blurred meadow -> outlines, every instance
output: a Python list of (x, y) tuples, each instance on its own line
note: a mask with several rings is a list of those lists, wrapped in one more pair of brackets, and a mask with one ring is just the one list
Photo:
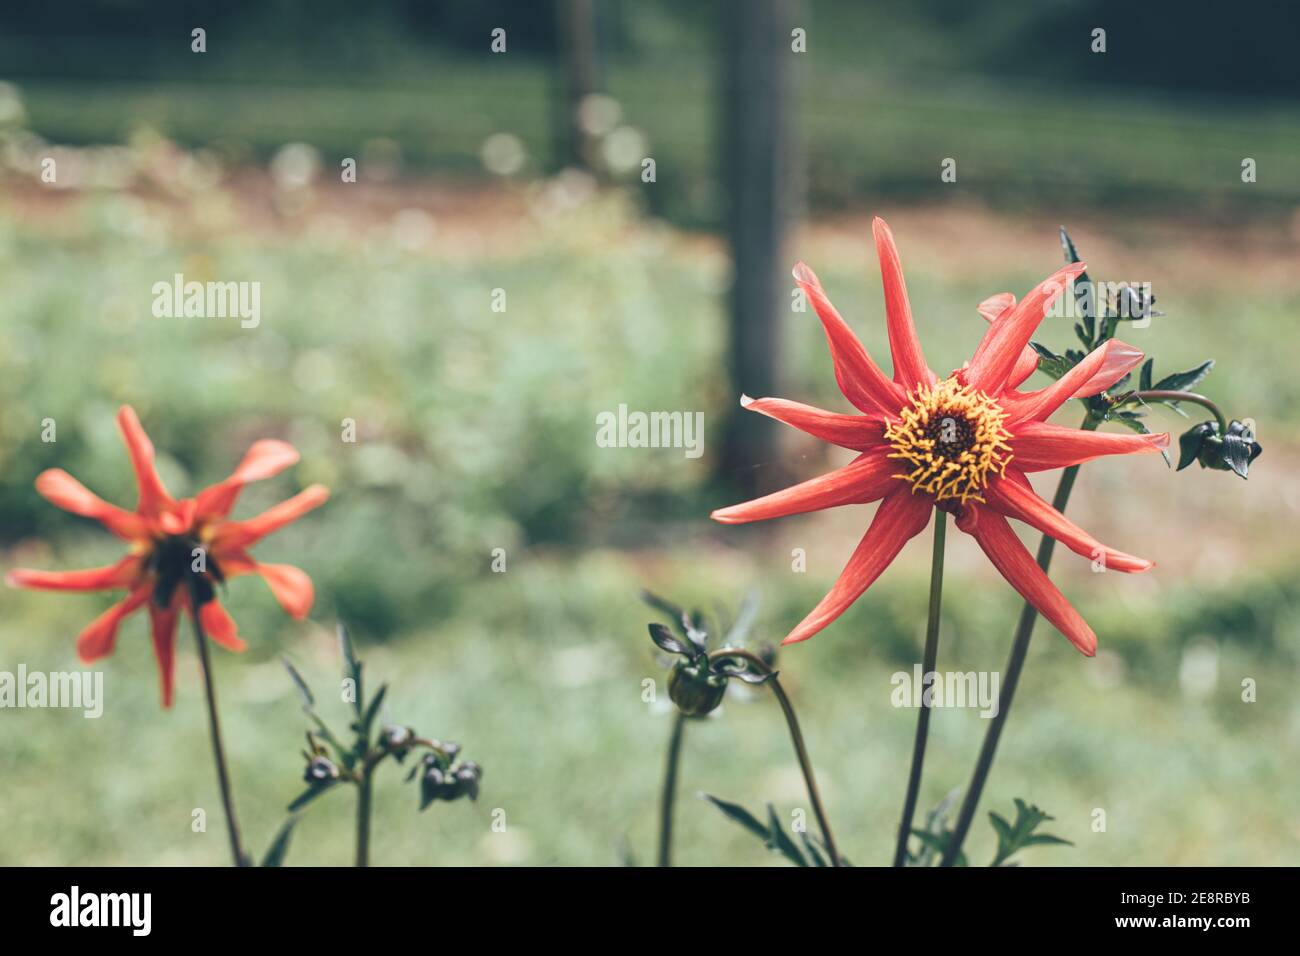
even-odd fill
[[(235, 515), (248, 516), (315, 481), (333, 489), (328, 505), (258, 547), (258, 558), (304, 567), (318, 593), (309, 621), (287, 620), (260, 581), (233, 580), (226, 603), (251, 647), (242, 656), (214, 650), (225, 735), (246, 842), (260, 856), (301, 788), (304, 716), (278, 657), (289, 656), (342, 726), (335, 621), (347, 621), (373, 684), (386, 679), (391, 720), (460, 744), (485, 769), (481, 798), (416, 810), (417, 792), (394, 767), (379, 777), (372, 856), (382, 864), (652, 864), (670, 708), (640, 588), (710, 612), (759, 596), (758, 640), (776, 643), (832, 585), (874, 505), (727, 529), (706, 518), (752, 477), (719, 468), (723, 428), (745, 383), (728, 380), (728, 296), (736, 273), (722, 226), (729, 166), (717, 156), (716, 60), (729, 35), (687, 3), (601, 4), (604, 95), (588, 104), (595, 169), (577, 169), (556, 147), (549, 4), (434, 5), (433, 24), (407, 32), (412, 5), (391, 4), (362, 31), (327, 25), (302, 39), (303, 9), (210, 32), (207, 59), (189, 53), (189, 17), (113, 20), (100, 3), (84, 34), (0, 16), (0, 498), (0, 559), (5, 567), (86, 568), (116, 560), (120, 542), (45, 503), (31, 485), (43, 468), (63, 467), (108, 500), (130, 507), (136, 490), (112, 414), (133, 404), (159, 451), (161, 475), (178, 496), (224, 478), (255, 438), (283, 437), (303, 453), (299, 465), (245, 492)], [(1148, 575), (1091, 574), (1088, 562), (1059, 548), (1051, 575), (1098, 632), (1101, 652), (1089, 661), (1041, 622), (967, 852), (980, 865), (994, 852), (985, 810), (1009, 814), (1016, 796), (1043, 807), (1072, 846), (1028, 849), (1025, 865), (1300, 864), (1300, 642), (1300, 336), (1300, 90), (1215, 89), (1090, 75), (1073, 51), (1053, 60), (1042, 44), (1087, 45), (1066, 31), (1079, 3), (964, 30), (955, 4), (863, 5), (807, 0), (809, 45), (794, 83), (800, 195), (785, 259), (807, 261), (874, 356), (889, 354), (869, 218), (882, 214), (897, 236), (921, 339), (936, 371), (960, 366), (985, 329), (975, 304), (1001, 290), (1022, 294), (1060, 265), (1059, 224), (1065, 223), (1096, 279), (1151, 281), (1164, 316), (1120, 336), (1156, 358), (1156, 376), (1217, 359), (1201, 388), (1232, 418), (1254, 418), (1264, 451), (1247, 480), (1144, 456), (1085, 465), (1068, 514), (1104, 542), (1157, 562)], [(66, 710), (0, 710), (0, 864), (223, 864), (228, 862), (192, 634), (181, 627), (175, 708), (162, 711), (145, 619), (135, 616), (103, 662), (107, 705), (97, 721)], [(920, 660), (928, 579), (928, 541), (917, 539), (865, 597), (822, 634), (779, 655), (842, 850), (857, 865), (889, 862), (917, 715), (890, 705), (890, 676)], [(719, 714), (687, 726), (674, 855), (681, 865), (780, 863), (695, 793), (788, 812), (807, 802), (778, 707), (765, 693), (734, 689)], [(1001, 670), (1021, 602), (964, 534), (950, 536), (939, 662), (942, 670)], [(75, 637), (111, 597), (0, 590), (0, 671), (76, 671)], [(173, 277), (261, 282), (262, 322), (153, 317), (151, 287)], [(816, 318), (781, 308), (782, 396), (845, 412)], [(596, 415), (628, 408), (704, 411), (705, 451), (597, 447)], [(986, 724), (974, 710), (935, 710), (920, 808), (966, 784)], [(344, 789), (309, 806), (294, 837), (289, 864), (350, 862), (354, 794)], [(851, 458), (790, 430), (754, 474), (808, 478)], [(1067, 320), (1048, 318), (1035, 339), (1060, 351), (1075, 344)], [(1193, 422), (1156, 408), (1150, 427), (1177, 435)], [(507, 56), (488, 54), (488, 32), (499, 23), (513, 32)], [(1039, 51), (1008, 72), (993, 66), (1028, 45)], [(940, 183), (939, 162), (957, 156), (958, 183)], [(342, 158), (358, 158), (358, 183), (339, 181)], [(657, 182), (640, 181), (642, 157), (656, 158)], [(1258, 160), (1258, 182), (1240, 180), (1245, 156)], [(57, 159), (58, 182), (41, 182), (44, 157)], [(1053, 421), (1075, 425), (1083, 412), (1072, 402)], [(191, 832), (193, 809), (207, 809), (207, 833)], [(357, 421), (357, 443), (339, 441), (345, 418)], [(1242, 703), (1242, 680), (1256, 681), (1258, 701)], [(1115, 26), (1113, 44), (1145, 42)], [(1056, 472), (1033, 481), (1050, 498)]]

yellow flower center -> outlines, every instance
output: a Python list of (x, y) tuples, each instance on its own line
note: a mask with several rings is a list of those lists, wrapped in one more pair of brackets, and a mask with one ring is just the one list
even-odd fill
[(894, 449), (888, 456), (907, 463), (911, 470), (896, 476), (907, 480), (913, 489), (933, 496), (937, 503), (957, 498), (963, 506), (969, 499), (984, 502), (981, 493), (993, 476), (1002, 476), (1012, 457), (1008, 442), (1011, 436), (1004, 426), (1007, 413), (988, 395), (958, 381), (955, 375), (933, 386), (918, 385), (909, 405), (901, 411), (899, 421), (886, 425), (885, 438)]

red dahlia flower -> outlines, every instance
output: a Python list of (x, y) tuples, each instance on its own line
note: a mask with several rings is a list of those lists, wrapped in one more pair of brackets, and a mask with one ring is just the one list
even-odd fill
[(154, 449), (133, 408), (124, 405), (116, 416), (137, 478), (140, 499), (134, 513), (103, 501), (61, 468), (42, 472), (35, 481), (37, 491), (57, 507), (101, 522), (109, 531), (130, 543), (130, 554), (109, 567), (63, 572), (14, 569), (5, 578), (11, 586), (53, 590), (127, 589), (127, 596), (95, 619), (78, 637), (77, 648), (82, 662), (91, 662), (112, 653), (121, 621), (142, 606), (148, 605), (153, 644), (160, 671), (163, 707), (170, 707), (173, 698), (174, 642), (178, 616), (191, 608), (189, 584), (195, 562), (201, 556), (205, 570), (198, 574), (199, 620), (211, 639), (234, 652), (245, 648), (234, 622), (215, 598), (213, 583), (249, 573), (261, 575), (284, 610), (296, 619), (305, 618), (315, 598), (312, 583), (303, 570), (287, 565), (257, 563), (246, 548), (325, 502), (330, 492), (322, 485), (314, 485), (256, 517), (239, 522), (227, 518), (245, 483), (269, 478), (299, 461), (298, 451), (281, 440), (255, 441), (231, 477), (200, 492), (195, 498), (176, 501), (166, 491), (154, 467)]
[(1007, 581), (1085, 655), (1094, 655), (1097, 637), (1021, 544), (1006, 519), (1012, 517), (1054, 538), (1080, 555), (1103, 560), (1106, 568), (1129, 572), (1146, 571), (1153, 563), (1103, 546), (1034, 493), (1026, 474), (1070, 466), (1105, 455), (1156, 451), (1168, 445), (1168, 435), (1115, 435), (1051, 425), (1045, 420), (1068, 399), (1099, 394), (1142, 361), (1142, 352), (1118, 340), (1108, 340), (1051, 385), (1029, 393), (1017, 390), (1038, 365), (1029, 340), (1055, 299), (1085, 268), (1084, 262), (1066, 266), (1032, 290), (1018, 305), (1009, 293), (990, 298), (979, 309), (991, 324), (970, 361), (941, 381), (927, 366), (916, 334), (897, 251), (889, 227), (878, 217), (872, 225), (881, 266), (894, 379), (885, 376), (830, 302), (811, 269), (799, 262), (793, 275), (813, 305), (827, 335), (839, 388), (861, 414), (838, 414), (778, 398), (742, 399), (743, 405), (831, 443), (860, 452), (853, 462), (832, 472), (755, 500), (714, 511), (711, 517), (723, 523), (743, 523), (845, 505), (882, 501), (869, 528), (831, 591), (782, 642), (806, 640), (836, 619), (872, 584), (912, 537), (925, 528), (934, 507), (955, 514), (957, 526), (974, 538)]

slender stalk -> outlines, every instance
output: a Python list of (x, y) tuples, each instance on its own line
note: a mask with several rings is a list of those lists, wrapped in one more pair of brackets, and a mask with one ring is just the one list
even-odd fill
[(815, 815), (822, 833), (823, 840), (832, 860), (832, 865), (838, 867), (843, 865), (835, 843), (833, 835), (820, 795), (813, 768), (793, 705), (776, 675), (762, 658), (746, 650), (735, 648), (723, 648), (712, 652), (708, 656), (715, 660), (720, 658), (743, 659), (764, 673), (774, 674), (768, 682), (782, 709)]
[(365, 765), (360, 774), (357, 810), (356, 857), (355, 866), (360, 867), (369, 867), (369, 846), (373, 777), (373, 768)]
[[(999, 740), (1010, 710), (1038, 613), (1032, 604), (1024, 602), (1003, 678), (998, 711), (987, 730), (976, 765), (949, 842), (941, 860), (941, 866), (951, 866), (957, 858), (972, 821), (995, 756)], [(1064, 512), (1081, 466), (1073, 465), (1063, 471), (1051, 505), (1059, 512)], [(1037, 565), (1047, 573), (1054, 551), (1055, 539), (1044, 534), (1040, 541), (1036, 557)], [(1101, 422), (1089, 413), (1081, 424), (1081, 430), (1095, 430)]]
[(945, 548), (947, 513), (936, 509), (927, 629), (922, 668), (922, 698), (915, 735), (911, 767), (893, 863), (894, 868), (905, 865), (910, 834), (921, 782), (931, 709), (929, 697), (924, 691), (927, 678), (936, 669)]
[(1168, 390), (1147, 390), (1133, 392), (1123, 398), (1120, 404), (1135, 399), (1143, 401), (1181, 401), (1199, 405), (1210, 411), (1217, 419), (1220, 435), (1226, 435), (1228, 428), (1226, 417), (1215, 403), (1205, 396), (1192, 392)]
[(658, 867), (670, 867), (673, 814), (677, 777), (686, 716), (678, 710), (676, 714), (669, 746), (661, 805), (659, 846), (658, 851)]
[(220, 727), (215, 690), (208, 652), (208, 640), (199, 618), (200, 597), (198, 591), (198, 576), (191, 576), (189, 583), (191, 614), (205, 688), (211, 740), (232, 852), (236, 866), (249, 866), (249, 861), (243, 850), (234, 805)]

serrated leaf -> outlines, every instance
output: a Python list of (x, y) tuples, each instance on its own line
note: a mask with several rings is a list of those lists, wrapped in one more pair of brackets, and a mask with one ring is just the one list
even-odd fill
[(1071, 364), (1067, 358), (1056, 354), (1045, 346), (1031, 341), (1030, 345), (1039, 356), (1038, 369), (1054, 379), (1058, 379), (1070, 369)]
[(1207, 376), (1214, 366), (1214, 360), (1208, 360), (1190, 370), (1171, 374), (1161, 379), (1152, 386), (1152, 390), (1186, 391), (1200, 382)]
[(990, 867), (1003, 866), (1010, 857), (1027, 846), (1048, 844), (1071, 845), (1069, 841), (1047, 834), (1038, 834), (1033, 832), (1040, 824), (1054, 819), (1036, 806), (1028, 804), (1019, 798), (1015, 798), (1016, 818), (1015, 823), (1009, 823), (997, 813), (989, 812), (989, 818), (998, 838), (998, 848)]
[(299, 817), (295, 815), (289, 817), (280, 829), (264, 857), (261, 863), (261, 867), (281, 867), (288, 850), (292, 833)]

